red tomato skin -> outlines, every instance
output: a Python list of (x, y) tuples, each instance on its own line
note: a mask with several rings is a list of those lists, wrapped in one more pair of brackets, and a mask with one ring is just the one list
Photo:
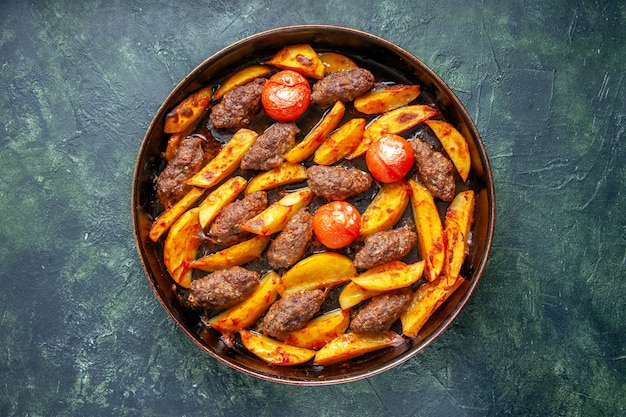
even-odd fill
[(356, 208), (352, 204), (342, 201), (333, 201), (318, 208), (313, 217), (313, 231), (317, 239), (325, 246), (331, 249), (338, 249), (349, 245), (360, 235), (360, 214)]
[(307, 109), (310, 103), (311, 90), (308, 81), (300, 74), (294, 71), (288, 70), (283, 70), (273, 75), (267, 82), (263, 89), (261, 99), (262, 104), (267, 114), (275, 120), (282, 122), (289, 122), (293, 121), (302, 115)]
[(412, 168), (414, 161), (414, 155), (413, 150), (409, 142), (401, 136), (395, 135), (387, 135), (371, 145), (366, 154), (366, 163), (370, 172), (374, 178), (383, 183), (390, 183), (395, 182), (403, 178)]

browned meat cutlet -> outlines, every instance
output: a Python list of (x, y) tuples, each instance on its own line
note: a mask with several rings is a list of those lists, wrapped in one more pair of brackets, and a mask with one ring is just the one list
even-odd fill
[(369, 236), (365, 240), (365, 244), (355, 255), (354, 260), (354, 264), (357, 268), (368, 269), (403, 257), (408, 254), (417, 243), (418, 237), (415, 232), (407, 228), (400, 228), (392, 230), (379, 232)]
[(354, 69), (332, 72), (314, 84), (311, 95), (311, 101), (322, 107), (326, 107), (333, 104), (337, 101), (348, 102), (370, 90), (374, 84), (375, 79), (372, 73), (365, 69), (358, 68)]
[(231, 128), (236, 129), (248, 127), (254, 117), (261, 112), (261, 96), (262, 90), (266, 82), (265, 78), (258, 78), (242, 86), (237, 87), (225, 94), (221, 101), (212, 108), (210, 116), (210, 121), (215, 128)]
[(313, 235), (312, 220), (312, 215), (305, 209), (301, 209), (291, 218), (285, 227), (281, 232), (272, 242), (266, 254), (269, 265), (273, 268), (288, 268), (294, 264), (302, 258)]
[(259, 329), (264, 333), (279, 338), (286, 332), (297, 330), (303, 327), (319, 310), (326, 296), (325, 292), (319, 289), (314, 289), (289, 294), (272, 304), (262, 321)]
[(414, 152), (416, 164), (418, 169), (417, 176), (419, 180), (435, 197), (447, 202), (451, 202), (454, 197), (455, 189), (454, 168), (452, 162), (441, 153), (433, 150), (429, 144), (417, 138), (411, 141)]
[(188, 299), (192, 305), (206, 309), (219, 309), (232, 307), (242, 301), (253, 292), (258, 285), (260, 280), (260, 273), (248, 270), (242, 267), (235, 266), (228, 269), (216, 271), (198, 279), (192, 281), (190, 285), (190, 292)]
[(368, 303), (368, 304), (358, 311), (352, 319), (350, 325), (350, 330), (355, 333), (383, 332), (389, 330), (393, 324), (400, 316), (402, 312), (408, 305), (412, 297), (412, 291), (408, 288), (403, 288), (374, 296)]
[(300, 131), (295, 123), (274, 123), (261, 134), (243, 158), (241, 164), (241, 169), (265, 170), (269, 170), (283, 164), (285, 153), (295, 145), (295, 136)]
[(209, 237), (217, 243), (225, 246), (229, 246), (243, 241), (250, 233), (242, 229), (241, 225), (251, 218), (255, 216), (265, 209), (268, 203), (267, 193), (263, 191), (258, 191), (247, 195), (243, 198), (228, 204), (222, 208), (209, 229)]
[(356, 169), (348, 169), (337, 166), (329, 166), (313, 165), (307, 169), (308, 185), (314, 194), (329, 200), (344, 200), (349, 197), (359, 194), (369, 189), (372, 183), (372, 178), (369, 173)]

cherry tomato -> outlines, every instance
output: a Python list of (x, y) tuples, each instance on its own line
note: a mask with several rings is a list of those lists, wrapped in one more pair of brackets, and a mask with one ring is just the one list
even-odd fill
[(332, 249), (342, 248), (350, 244), (359, 236), (360, 230), (360, 214), (356, 208), (352, 204), (342, 201), (334, 201), (321, 206), (317, 209), (313, 217), (313, 231), (317, 239), (325, 246)]
[(266, 83), (262, 91), (261, 101), (266, 113), (272, 118), (278, 121), (285, 122), (289, 122), (293, 121), (303, 114), (309, 106), (311, 91), (308, 81), (300, 74), (294, 71), (288, 70), (283, 70), (273, 75)]
[(414, 153), (412, 148), (408, 141), (401, 136), (390, 134), (382, 138), (370, 146), (366, 154), (366, 163), (372, 176), (381, 182), (386, 183), (390, 183), (395, 182), (403, 178), (412, 168), (414, 161)]

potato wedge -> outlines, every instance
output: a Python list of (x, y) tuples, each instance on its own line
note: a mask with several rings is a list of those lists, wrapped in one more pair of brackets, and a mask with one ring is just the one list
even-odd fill
[(247, 183), (244, 177), (234, 176), (209, 193), (199, 206), (199, 218), (202, 228), (205, 229), (211, 224), (218, 214), (222, 207), (235, 200), (238, 195), (243, 191)]
[(455, 279), (459, 274), (467, 252), (468, 246), (468, 236), (470, 231), (473, 218), (474, 208), (474, 190), (467, 190), (457, 194), (451, 203), (447, 210), (444, 222), (445, 227), (444, 231), (446, 244), (446, 257), (444, 266), (445, 274), (448, 278)]
[(205, 87), (189, 95), (165, 116), (164, 127), (164, 132), (169, 134), (182, 132), (197, 121), (207, 109), (211, 101), (212, 91), (212, 87)]
[(358, 97), (354, 101), (354, 106), (357, 111), (366, 114), (379, 114), (402, 107), (414, 100), (420, 95), (420, 87), (416, 85), (395, 84), (386, 86), (382, 88), (372, 90)]
[(252, 353), (267, 363), (276, 366), (288, 366), (301, 364), (308, 361), (314, 357), (316, 352), (315, 350), (289, 345), (266, 336), (243, 329), (239, 331), (243, 345)]
[(281, 199), (273, 203), (266, 209), (243, 224), (241, 228), (252, 233), (269, 236), (282, 230), (292, 216), (302, 208), (308, 206), (314, 196), (310, 189), (305, 188), (298, 191), (289, 193)]
[(354, 118), (344, 124), (328, 136), (314, 154), (314, 163), (321, 165), (330, 165), (334, 163), (350, 153), (356, 148), (362, 139), (366, 124), (366, 120), (362, 118)]
[(398, 347), (405, 343), (405, 339), (400, 335), (392, 331), (388, 331), (381, 333), (367, 333), (363, 334), (347, 333), (338, 336), (323, 347), (315, 354), (314, 364), (325, 366), (349, 360), (367, 353), (389, 347)]
[(319, 349), (333, 339), (346, 331), (349, 325), (350, 319), (349, 310), (336, 309), (321, 315), (312, 319), (301, 329), (287, 333), (281, 336), (282, 341), (290, 345), (311, 349)]
[(463, 181), (467, 181), (471, 166), (471, 160), (468, 145), (466, 140), (460, 132), (449, 123), (441, 120), (427, 120), (425, 122), (433, 131), (441, 143), (457, 170)]
[(161, 237), (163, 233), (167, 231), (178, 218), (193, 205), (203, 194), (205, 190), (197, 187), (194, 187), (175, 204), (156, 218), (151, 227), (149, 235), (150, 239), (155, 242)]
[(337, 71), (355, 69), (359, 67), (353, 60), (342, 54), (334, 52), (322, 52), (317, 53), (325, 68), (325, 75)]
[(363, 289), (371, 291), (389, 291), (410, 286), (421, 278), (424, 271), (425, 262), (422, 260), (397, 269), (391, 268), (378, 271), (374, 273), (363, 273), (352, 278), (352, 281)]
[(353, 159), (364, 155), (369, 146), (387, 134), (398, 134), (407, 130), (438, 114), (438, 109), (427, 105), (410, 105), (386, 112), (375, 119), (366, 127), (364, 134), (363, 139), (359, 145), (351, 154), (347, 156), (347, 159)]
[(400, 219), (403, 215), (409, 203), (409, 188), (406, 181), (401, 180), (396, 182), (384, 184), (370, 203), (361, 216), (361, 224), (360, 233), (361, 237), (366, 237), (377, 232), (391, 229)]
[(285, 161), (284, 163), (279, 166), (268, 171), (262, 172), (258, 174), (250, 180), (244, 193), (249, 194), (258, 191), (263, 191), (275, 188), (283, 185), (295, 183), (303, 181), (307, 179), (306, 168), (302, 165)]
[(340, 124), (345, 112), (345, 105), (338, 101), (334, 105), (323, 117), (319, 123), (306, 135), (304, 139), (297, 144), (285, 154), (285, 159), (292, 163), (299, 163), (310, 157), (322, 143), (327, 136)]
[[(341, 309), (347, 310), (372, 297), (381, 293), (382, 291), (368, 290), (358, 285), (352, 281), (345, 286), (338, 297), (338, 301)], [(373, 274), (388, 270), (401, 269), (406, 267), (405, 263), (398, 260), (394, 260), (382, 265), (374, 267), (362, 273), (362, 274)]]
[(187, 181), (187, 184), (204, 188), (209, 188), (217, 184), (237, 169), (244, 155), (256, 141), (259, 134), (252, 130), (243, 128), (236, 132), (230, 140), (215, 157), (210, 161), (195, 175)]
[(196, 257), (197, 251), (201, 243), (200, 232), (202, 231), (198, 218), (198, 208), (193, 208), (182, 215), (171, 227), (167, 237), (164, 242), (163, 255), (163, 259), (167, 270), (174, 281), (184, 288), (188, 288), (191, 282), (192, 276), (192, 269), (188, 266)]
[(198, 269), (209, 272), (229, 268), (233, 266), (245, 264), (261, 257), (263, 252), (270, 242), (271, 238), (268, 236), (261, 236), (257, 235), (250, 239), (209, 255), (194, 260), (190, 265), (191, 268)]
[(357, 271), (350, 258), (341, 254), (334, 252), (323, 252), (314, 254), (303, 259), (297, 263), (283, 274), (279, 287), (279, 293), (281, 296), (300, 291), (321, 288), (333, 287), (348, 281), (356, 275)]
[(233, 334), (245, 328), (250, 326), (258, 320), (278, 297), (278, 287), (280, 280), (279, 274), (274, 271), (271, 271), (262, 278), (260, 283), (250, 296), (240, 303), (224, 311), (208, 320), (209, 325), (213, 328), (224, 334)]
[(440, 216), (431, 193), (421, 184), (414, 180), (409, 180), (408, 182), (410, 189), (410, 199), (412, 207), (418, 235), (420, 250), (422, 257), (425, 261), (425, 274), (428, 281), (434, 281), (442, 272), (445, 260), (445, 246), (444, 241), (443, 228)]
[(213, 94), (213, 100), (220, 100), (226, 93), (235, 88), (246, 84), (260, 77), (264, 77), (272, 72), (272, 69), (267, 66), (258, 64), (246, 67), (236, 72), (219, 85)]
[(325, 71), (325, 67), (315, 51), (309, 44), (300, 44), (298, 45), (290, 45), (285, 47), (276, 53), (266, 64), (272, 65), (282, 69), (286, 69), (295, 71), (305, 76), (319, 79), (323, 78)]
[(439, 306), (463, 283), (464, 279), (459, 276), (454, 280), (449, 280), (443, 275), (435, 281), (425, 283), (416, 290), (409, 305), (400, 316), (403, 334), (408, 337), (413, 337), (417, 335), (420, 330)]

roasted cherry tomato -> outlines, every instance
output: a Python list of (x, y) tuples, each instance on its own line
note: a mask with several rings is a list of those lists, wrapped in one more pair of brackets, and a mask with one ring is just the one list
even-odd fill
[(370, 146), (366, 154), (366, 163), (372, 176), (381, 182), (386, 183), (390, 183), (395, 182), (403, 178), (412, 168), (414, 161), (414, 153), (412, 148), (408, 141), (401, 136), (390, 134), (382, 138)]
[(309, 106), (311, 91), (308, 81), (300, 74), (294, 71), (288, 70), (283, 70), (271, 76), (264, 86), (261, 99), (263, 107), (268, 115), (275, 120), (283, 122), (289, 122), (293, 121), (303, 114)]
[(360, 214), (356, 208), (352, 204), (342, 201), (334, 201), (321, 206), (317, 209), (313, 217), (313, 230), (316, 237), (323, 245), (329, 248), (334, 249), (345, 247), (351, 243), (359, 236), (360, 230)]

